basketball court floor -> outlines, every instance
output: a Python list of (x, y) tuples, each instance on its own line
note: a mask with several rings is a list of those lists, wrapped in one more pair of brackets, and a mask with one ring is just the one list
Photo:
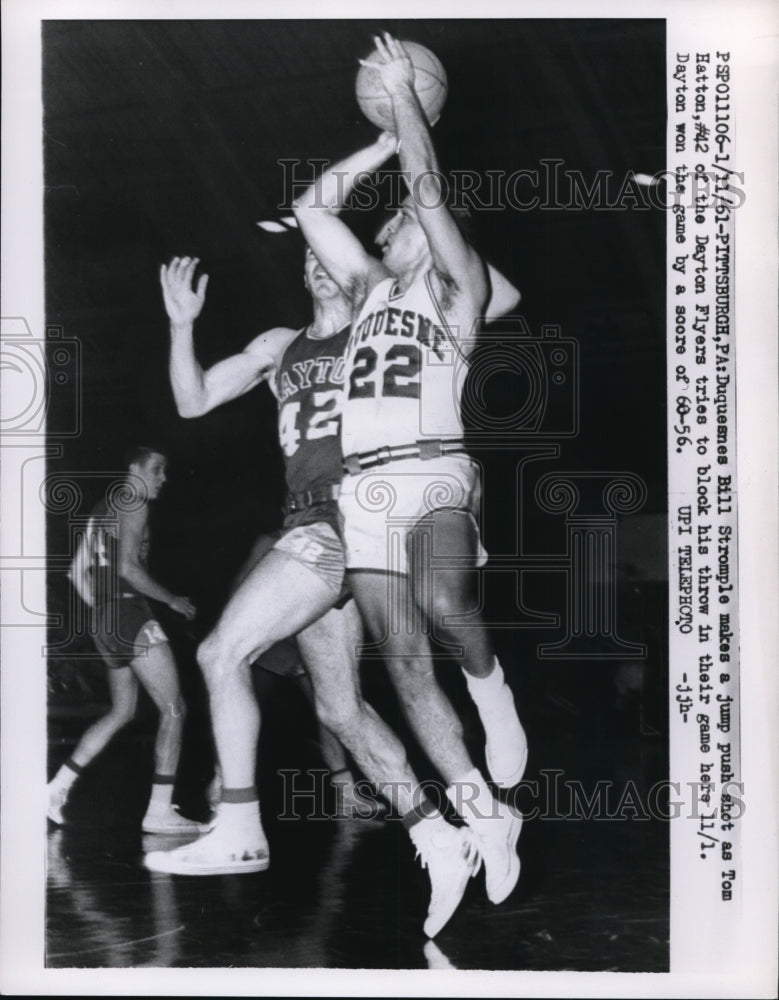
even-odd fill
[[(519, 884), (508, 900), (496, 908), (485, 899), (483, 873), (472, 879), (460, 908), (432, 944), (422, 933), (429, 885), (400, 822), (326, 818), (332, 810), (327, 785), (310, 772), (323, 769), (307, 707), (289, 683), (276, 679), (264, 697), (265, 717), (259, 774), (264, 822), (272, 853), (268, 872), (239, 876), (187, 877), (151, 873), (142, 867), (142, 853), (182, 842), (139, 832), (150, 780), (152, 716), (145, 714), (119, 737), (73, 791), (68, 826), (48, 830), (47, 965), (52, 968), (197, 967), (658, 971), (668, 969), (668, 822), (643, 815), (652, 787), (664, 777), (664, 738), (642, 734), (635, 719), (611, 710), (599, 716), (546, 702), (527, 723), (531, 752), (525, 787), (516, 798), (528, 817), (519, 842), (522, 869)], [(186, 814), (206, 818), (202, 790), (208, 766), (197, 732), (190, 736), (178, 797)], [(50, 726), (50, 771), (65, 758), (85, 720), (61, 718)], [(471, 744), (479, 738), (466, 716), (466, 735)], [(194, 728), (202, 724), (196, 713), (189, 721)], [(319, 795), (306, 794), (319, 781)]]

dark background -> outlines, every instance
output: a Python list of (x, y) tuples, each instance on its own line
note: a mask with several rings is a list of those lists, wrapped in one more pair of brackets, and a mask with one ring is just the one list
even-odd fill
[[(205, 310), (197, 325), (197, 349), (204, 366), (237, 351), (272, 324), (303, 325), (310, 312), (302, 281), (302, 243), (299, 234), (269, 235), (255, 222), (279, 217), (285, 193), (280, 158), (338, 158), (371, 141), (376, 131), (362, 116), (353, 97), (357, 58), (367, 54), (380, 28), (425, 44), (439, 56), (449, 76), (449, 99), (434, 134), (443, 169), (544, 172), (542, 160), (559, 159), (561, 172), (579, 171), (589, 185), (600, 170), (614, 173), (608, 189), (613, 201), (630, 170), (652, 175), (665, 167), (664, 22), (656, 20), (422, 21), (53, 21), (43, 24), (43, 64), (47, 318), (52, 329), (79, 344), (79, 434), (57, 437), (75, 419), (72, 386), (52, 389), (47, 427), (62, 453), (50, 459), (50, 472), (77, 482), (81, 497), (68, 511), (53, 505), (48, 524), (50, 554), (67, 557), (74, 524), (100, 498), (106, 481), (90, 474), (117, 472), (125, 447), (138, 441), (158, 442), (170, 454), (170, 482), (154, 511), (154, 570), (172, 589), (192, 595), (202, 612), (195, 630), (202, 634), (223, 604), (229, 582), (257, 533), (278, 527), (284, 478), (275, 432), (275, 402), (264, 387), (194, 422), (177, 416), (167, 376), (167, 324), (158, 284), (159, 264), (175, 254), (198, 255), (211, 277)], [(522, 211), (476, 212), (476, 242), (522, 291), (521, 314), (533, 338), (549, 323), (578, 344), (578, 369), (566, 384), (578, 390), (578, 433), (557, 439), (560, 455), (535, 471), (630, 471), (648, 486), (643, 510), (621, 526), (620, 632), (626, 640), (651, 643), (652, 677), (662, 679), (665, 626), (664, 576), (665, 446), (664, 213), (655, 209), (537, 209)], [(505, 442), (478, 452), (484, 464), (485, 541), (494, 555), (515, 553), (520, 520), (526, 551), (560, 555), (566, 543), (561, 519), (539, 511), (531, 494), (517, 498), (514, 486), (519, 451)], [(560, 663), (522, 674), (542, 700), (557, 683), (567, 701), (612, 705), (615, 699), (611, 665)], [(487, 415), (511, 414), (528, 390), (527, 380), (509, 370), (492, 374), (483, 387)], [(509, 662), (536, 660), (536, 643), (561, 639), (560, 630), (502, 630), (496, 641)], [(524, 598), (536, 609), (559, 614), (565, 599), (561, 573), (526, 576)], [(487, 586), (488, 617), (506, 623), (515, 612), (514, 592), (497, 578)], [(566, 426), (573, 403), (569, 394), (549, 396), (545, 427)], [(50, 598), (54, 611), (65, 609), (70, 598), (62, 574), (54, 573)], [(351, 221), (368, 240), (382, 214), (352, 213)], [(655, 726), (664, 726), (665, 696), (660, 689)]]
[[(613, 197), (631, 170), (651, 175), (665, 167), (665, 29), (661, 20), (262, 21), (51, 21), (43, 26), (43, 63), (47, 317), (53, 341), (77, 343), (65, 386), (52, 381), (48, 417), (51, 482), (67, 480), (78, 488), (49, 503), (50, 611), (61, 616), (50, 637), (50, 747), (63, 760), (101, 700), (102, 668), (86, 635), (71, 636), (73, 599), (63, 575), (75, 527), (103, 493), (128, 444), (150, 440), (169, 450), (171, 479), (153, 513), (153, 571), (174, 590), (191, 595), (202, 611), (192, 629), (167, 616), (190, 708), (185, 755), (184, 811), (196, 809), (209, 763), (203, 690), (194, 662), (194, 645), (221, 609), (232, 577), (257, 534), (279, 526), (284, 477), (275, 433), (275, 402), (264, 387), (195, 421), (177, 417), (167, 376), (167, 324), (158, 283), (159, 265), (173, 255), (197, 255), (211, 276), (207, 304), (196, 329), (198, 354), (204, 366), (237, 351), (269, 325), (303, 325), (309, 318), (299, 234), (266, 235), (255, 222), (279, 217), (284, 191), (280, 158), (339, 158), (372, 140), (376, 130), (362, 118), (353, 95), (358, 57), (369, 53), (372, 34), (383, 28), (432, 48), (447, 69), (450, 96), (433, 134), (443, 169), (543, 170), (542, 160), (556, 158), (591, 184), (598, 171), (611, 171)], [(547, 439), (527, 428), (477, 452), (484, 465), (485, 541), (493, 557), (516, 555), (520, 523), (525, 552), (565, 558), (565, 518), (540, 511), (532, 493), (538, 476), (552, 472), (630, 472), (646, 484), (646, 502), (618, 527), (617, 618), (620, 637), (648, 647), (645, 660), (541, 660), (537, 645), (560, 640), (566, 615), (563, 572), (525, 574), (522, 597), (531, 609), (562, 616), (559, 629), (517, 628), (517, 586), (509, 574), (488, 574), (485, 600), (502, 661), (514, 687), (531, 746), (529, 777), (558, 766), (589, 784), (610, 776), (620, 788), (628, 776), (643, 789), (667, 775), (665, 344), (665, 216), (660, 210), (508, 210), (476, 213), (476, 242), (522, 291), (522, 320), (503, 328), (508, 339), (532, 341), (550, 323), (578, 345), (578, 366), (565, 385), (577, 395), (578, 433), (554, 435), (571, 424), (572, 394), (549, 393), (544, 419)], [(483, 925), (465, 935), (466, 968), (667, 969), (668, 845), (665, 824), (528, 824), (523, 840), (522, 912), (504, 908), (502, 927), (486, 942)], [(260, 671), (266, 690), (259, 777), (264, 814), (272, 816), (280, 769), (317, 763), (312, 718), (301, 698)], [(154, 717), (148, 707), (101, 760), (83, 793), (97, 821), (144, 810)], [(483, 385), (485, 414), (497, 419), (521, 407), (532, 386), (520, 372), (493, 372)], [(468, 744), (480, 764), (483, 738), (455, 671), (444, 680), (463, 717)], [(554, 442), (560, 452), (529, 470), (525, 493), (516, 496), (516, 470), (523, 448)], [(363, 672), (369, 695), (404, 733), (380, 670)], [(285, 897), (300, 857), (276, 864)], [(369, 237), (381, 216), (350, 215), (362, 236)], [(221, 912), (206, 941), (236, 936)], [(359, 885), (380, 899), (373, 868)], [(359, 948), (345, 963), (371, 964), (370, 954)], [(187, 963), (214, 962), (206, 946)], [(430, 773), (408, 742), (419, 776)], [(375, 924), (366, 922), (365, 937), (376, 948)], [(275, 964), (252, 953), (248, 964)]]

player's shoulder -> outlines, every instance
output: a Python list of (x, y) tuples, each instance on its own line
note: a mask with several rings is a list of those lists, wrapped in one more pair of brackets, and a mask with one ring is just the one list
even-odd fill
[(300, 330), (287, 327), (274, 327), (256, 336), (244, 349), (245, 353), (266, 359), (268, 355), (279, 356), (293, 340), (299, 335)]

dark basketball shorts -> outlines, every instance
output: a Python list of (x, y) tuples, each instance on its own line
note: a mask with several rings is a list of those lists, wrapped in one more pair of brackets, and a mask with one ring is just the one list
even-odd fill
[(114, 669), (129, 666), (132, 660), (145, 657), (149, 648), (168, 642), (168, 638), (156, 618), (148, 601), (142, 595), (126, 594), (97, 606), (94, 613), (95, 632), (93, 638), (96, 647), (108, 666)]

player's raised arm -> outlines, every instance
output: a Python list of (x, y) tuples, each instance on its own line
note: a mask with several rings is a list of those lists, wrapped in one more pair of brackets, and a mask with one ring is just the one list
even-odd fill
[(465, 240), (445, 203), (440, 171), (428, 124), (414, 89), (414, 67), (402, 43), (385, 32), (383, 38), (375, 37), (379, 60), (362, 63), (379, 75), (391, 101), (398, 142), (401, 167), (408, 177), (407, 183), (414, 196), (418, 217), (428, 239), (436, 270), (443, 282), (461, 290), (467, 289), (477, 309), (482, 309), (488, 294), (488, 285), (483, 262), (478, 254)]
[(268, 370), (275, 365), (281, 352), (294, 335), (294, 331), (284, 330), (269, 331), (257, 338), (241, 353), (225, 359), (205, 371), (197, 361), (193, 341), (194, 322), (203, 308), (208, 275), (202, 275), (194, 287), (193, 278), (199, 258), (173, 258), (169, 265), (161, 267), (160, 276), (165, 305), (170, 321), (171, 346), (169, 362), (170, 379), (179, 415), (187, 418), (201, 416), (221, 404), (244, 394), (262, 381)]
[(387, 273), (382, 264), (366, 252), (359, 240), (338, 216), (344, 207), (355, 185), (379, 167), (395, 152), (396, 142), (393, 136), (383, 132), (375, 142), (342, 161), (328, 167), (292, 206), (293, 211), (306, 241), (322, 265), (352, 302), (358, 301), (375, 281), (385, 277)]

